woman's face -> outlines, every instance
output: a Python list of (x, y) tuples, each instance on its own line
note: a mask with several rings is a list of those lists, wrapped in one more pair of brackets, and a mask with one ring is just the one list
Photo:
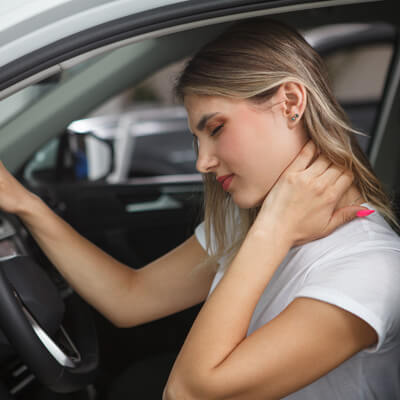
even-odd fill
[(216, 179), (227, 176), (231, 176), (221, 182), (223, 189), (230, 193), (234, 202), (241, 208), (250, 208), (261, 204), (281, 174), (301, 150), (308, 138), (302, 123), (291, 121), (293, 114), (285, 115), (285, 103), (279, 95), (279, 91), (269, 101), (262, 105), (255, 105), (247, 101), (231, 99), (226, 97), (189, 95), (185, 97), (185, 106), (188, 112), (190, 129), (197, 139), (199, 151), (196, 167), (200, 173), (214, 173)]

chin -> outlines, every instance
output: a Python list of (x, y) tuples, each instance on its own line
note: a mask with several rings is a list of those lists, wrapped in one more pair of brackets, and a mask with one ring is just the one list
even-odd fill
[(242, 198), (234, 196), (232, 196), (232, 199), (237, 206), (242, 209), (249, 209), (254, 208), (258, 206), (261, 206), (265, 198), (265, 195), (263, 198), (259, 199), (253, 198), (249, 196), (246, 196), (246, 198)]

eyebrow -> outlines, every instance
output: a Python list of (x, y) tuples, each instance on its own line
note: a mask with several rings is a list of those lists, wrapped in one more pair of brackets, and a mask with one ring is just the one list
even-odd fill
[(218, 112), (214, 112), (216, 113), (211, 113), (203, 115), (202, 117), (197, 125), (196, 129), (200, 131), (204, 130), (206, 124), (208, 120), (215, 116), (216, 115), (220, 113)]

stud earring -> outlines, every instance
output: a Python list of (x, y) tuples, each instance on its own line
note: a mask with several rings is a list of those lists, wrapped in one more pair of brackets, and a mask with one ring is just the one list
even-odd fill
[(299, 116), (300, 115), (296, 113), (291, 119), (293, 121), (295, 121)]

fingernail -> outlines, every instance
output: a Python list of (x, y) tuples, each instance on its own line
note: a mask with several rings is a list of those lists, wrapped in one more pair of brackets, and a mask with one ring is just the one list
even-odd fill
[(359, 217), (365, 217), (375, 212), (375, 210), (361, 210), (359, 211), (358, 211), (356, 215)]

